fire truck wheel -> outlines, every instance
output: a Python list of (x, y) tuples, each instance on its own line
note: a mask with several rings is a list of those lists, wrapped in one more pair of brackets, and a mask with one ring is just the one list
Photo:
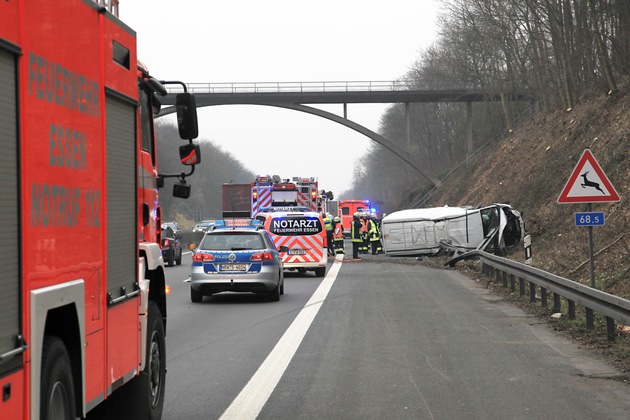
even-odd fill
[(40, 411), (40, 418), (44, 420), (53, 419), (75, 419), (75, 398), (70, 359), (63, 341), (57, 337), (47, 336), (44, 340), (42, 361), (41, 384)]
[(155, 302), (150, 301), (148, 306), (147, 343), (147, 352), (145, 368), (141, 375), (144, 383), (141, 389), (140, 402), (148, 407), (148, 419), (153, 420), (157, 420), (161, 418), (164, 400), (166, 367), (165, 348), (165, 335), (164, 326), (159, 308)]
[(203, 294), (201, 292), (195, 291), (191, 286), (191, 300), (193, 303), (197, 303), (201, 302), (203, 298)]
[(326, 268), (324, 267), (320, 267), (315, 269), (315, 276), (318, 277), (323, 277), (325, 276), (325, 272)]

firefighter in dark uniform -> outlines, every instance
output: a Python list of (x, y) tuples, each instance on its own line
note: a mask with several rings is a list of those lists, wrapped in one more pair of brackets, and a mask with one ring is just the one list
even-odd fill
[(322, 213), (323, 222), (326, 232), (327, 239), (328, 255), (333, 257), (335, 254), (333, 246), (333, 219), (331, 215), (327, 213)]
[(353, 216), (353, 220), (351, 224), (351, 238), (353, 253), (353, 260), (360, 260), (359, 255), (359, 249), (362, 245), (363, 240), (361, 235), (361, 231), (362, 225), (357, 212)]
[(333, 218), (333, 240), (334, 244), (335, 254), (344, 254), (344, 235), (343, 226), (340, 217), (337, 216)]

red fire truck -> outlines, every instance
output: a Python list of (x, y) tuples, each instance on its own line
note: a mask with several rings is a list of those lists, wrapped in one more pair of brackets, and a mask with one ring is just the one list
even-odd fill
[(373, 212), (371, 208), (371, 204), (369, 200), (359, 200), (354, 199), (350, 200), (340, 200), (338, 205), (339, 213), (344, 230), (345, 236), (350, 236), (351, 230), (351, 222), (352, 222), (354, 213)]
[[(3, 397), (0, 406), (1, 419), (73, 419), (108, 406), (131, 418), (160, 419), (164, 397), (166, 300), (164, 270), (160, 247), (160, 209), (157, 203), (157, 189), (167, 177), (179, 178), (172, 192), (179, 197), (186, 197), (190, 190), (184, 179), (192, 173), (175, 175), (157, 174), (153, 117), (160, 104), (156, 94), (166, 95), (166, 88), (138, 65), (135, 32), (117, 18), (118, 1), (90, 0), (16, 0), (0, 2), (0, 81), (1, 196), (0, 217), (5, 228), (0, 260), (4, 275), (0, 277), (0, 382)], [(194, 98), (186, 92), (177, 98), (179, 133), (189, 143), (180, 147), (181, 162), (192, 165), (200, 161), (199, 147), (191, 142), (198, 135)]]
[(282, 179), (277, 175), (271, 176), (259, 176), (251, 184), (251, 217), (255, 217), (256, 214), (266, 208), (280, 208), (305, 207), (304, 211), (318, 211), (318, 181), (314, 178), (303, 178), (295, 177), (291, 180), (287, 179)]

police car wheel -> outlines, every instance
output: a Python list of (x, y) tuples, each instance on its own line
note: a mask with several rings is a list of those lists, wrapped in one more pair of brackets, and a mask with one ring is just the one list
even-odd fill
[(203, 298), (203, 294), (200, 292), (196, 291), (191, 287), (190, 292), (191, 290), (191, 300), (193, 303), (197, 303), (201, 302)]
[(272, 290), (274, 291), (270, 292), (270, 299), (273, 301), (279, 301), (280, 299), (280, 284), (279, 284)]

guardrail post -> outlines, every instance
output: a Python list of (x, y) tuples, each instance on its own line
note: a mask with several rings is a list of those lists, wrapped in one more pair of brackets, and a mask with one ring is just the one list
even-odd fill
[(516, 291), (515, 290), (515, 276), (512, 274), (510, 274), (510, 287), (512, 292)]
[(501, 271), (495, 268), (495, 279), (498, 283), (500, 281)]
[(615, 328), (615, 321), (613, 318), (607, 317), (606, 316), (607, 331), (607, 335), (608, 341), (613, 342), (615, 341), (615, 335), (616, 337)]
[(530, 282), (529, 284), (530, 288), (530, 303), (535, 303), (536, 301), (536, 286), (534, 283)]
[(570, 320), (575, 320), (576, 317), (575, 312), (575, 302), (572, 300), (568, 300), (568, 316)]
[(589, 330), (590, 329), (594, 328), (594, 317), (593, 310), (589, 308), (585, 308), (586, 316), (586, 326)]
[(506, 272), (502, 272), (502, 284), (505, 289), (507, 286), (508, 280), (507, 282), (508, 277), (508, 273)]
[(541, 288), (541, 303), (542, 307), (547, 307), (547, 289), (542, 287)]
[(521, 297), (524, 295), (525, 295), (525, 279), (520, 277), (519, 278), (519, 293)]
[(554, 313), (562, 312), (561, 311), (561, 296), (558, 294), (554, 292), (553, 295), (554, 305), (554, 309), (553, 307)]

